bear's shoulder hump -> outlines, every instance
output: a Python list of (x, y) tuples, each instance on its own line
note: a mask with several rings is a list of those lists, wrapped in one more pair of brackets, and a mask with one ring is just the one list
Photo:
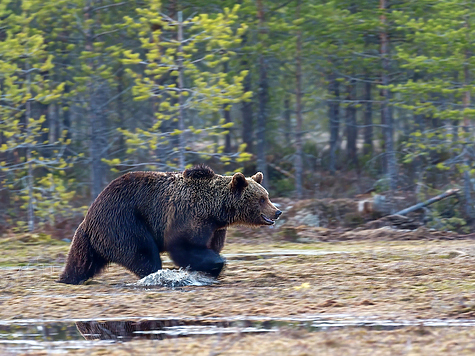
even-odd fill
[(185, 170), (183, 173), (184, 178), (199, 179), (210, 179), (214, 177), (215, 175), (214, 171), (208, 166), (206, 165), (201, 164)]

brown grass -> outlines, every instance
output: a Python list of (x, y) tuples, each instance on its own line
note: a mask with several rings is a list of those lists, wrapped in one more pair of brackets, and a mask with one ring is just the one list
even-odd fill
[[(158, 289), (143, 290), (127, 287), (138, 279), (121, 267), (113, 265), (97, 278), (82, 286), (73, 286), (56, 283), (69, 244), (49, 240), (45, 237), (30, 238), (11, 236), (0, 240), (0, 266), (17, 266), (0, 269), (0, 320), (14, 320), (34, 318), (45, 319), (125, 318), (133, 316), (167, 317), (302, 316), (343, 314), (401, 320), (427, 318), (475, 318), (475, 247), (472, 240), (373, 240), (353, 238), (346, 241), (299, 244), (265, 240), (260, 244), (245, 244), (231, 241), (224, 249), (224, 253), (255, 253), (254, 256), (231, 258), (219, 284), (205, 287), (186, 287), (178, 290)], [(475, 328), (429, 328), (423, 331), (413, 328), (385, 331), (346, 328), (312, 333), (302, 330), (281, 330), (278, 334), (217, 336), (156, 341), (135, 341), (90, 349), (91, 354), (124, 354), (140, 348), (142, 355), (151, 352), (186, 354), (250, 354), (315, 355), (367, 354), (371, 355), (414, 354), (474, 354)], [(263, 251), (296, 250), (304, 251), (325, 251), (330, 253), (321, 255), (260, 256)], [(172, 267), (171, 263), (165, 263), (164, 267)]]

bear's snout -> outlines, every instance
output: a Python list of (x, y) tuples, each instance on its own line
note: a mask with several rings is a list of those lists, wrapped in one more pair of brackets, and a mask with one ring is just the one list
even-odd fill
[(275, 214), (275, 219), (277, 219), (281, 216), (282, 212), (283, 211), (277, 210)]

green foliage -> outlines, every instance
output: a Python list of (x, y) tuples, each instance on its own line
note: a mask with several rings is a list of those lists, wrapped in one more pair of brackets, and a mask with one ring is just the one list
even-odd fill
[(276, 180), (273, 182), (273, 186), (272, 193), (276, 196), (287, 196), (292, 192), (294, 191), (294, 179), (288, 178), (284, 178), (282, 179)]
[[(132, 91), (135, 100), (141, 101), (151, 99), (157, 108), (155, 112), (155, 121), (151, 127), (132, 131), (121, 129), (120, 133), (126, 136), (129, 155), (139, 149), (153, 150), (162, 145), (168, 145), (170, 140), (175, 136), (182, 138), (196, 136), (201, 145), (185, 145), (186, 152), (205, 156), (217, 156), (226, 166), (232, 159), (242, 162), (249, 158), (243, 151), (233, 155), (225, 155), (222, 147), (212, 140), (212, 136), (219, 136), (227, 134), (234, 123), (225, 123), (224, 119), (216, 119), (216, 115), (222, 110), (229, 110), (231, 105), (248, 99), (252, 93), (243, 91), (243, 81), (248, 72), (244, 70), (234, 74), (223, 71), (224, 66), (235, 55), (234, 48), (240, 44), (242, 34), (246, 31), (247, 25), (236, 25), (239, 6), (235, 5), (232, 9), (225, 8), (223, 12), (211, 17), (207, 14), (201, 14), (181, 22), (159, 14), (162, 2), (155, 0), (149, 0), (146, 7), (137, 9), (138, 21), (126, 16), (125, 23), (129, 31), (135, 31), (140, 37), (142, 54), (128, 50), (123, 52), (123, 64), (128, 65), (126, 71), (135, 81)], [(173, 130), (163, 128), (166, 122), (178, 122), (183, 120), (183, 125), (171, 125)], [(166, 163), (168, 167), (176, 167), (176, 158), (169, 158)], [(179, 41), (177, 35), (177, 31), (182, 31), (186, 37)], [(144, 65), (143, 71), (134, 65)], [(158, 28), (150, 33), (151, 28)], [(198, 120), (198, 125), (193, 125)]]
[[(473, 178), (472, 129), (475, 113), (472, 97), (474, 92), (472, 41), (475, 36), (471, 3), (432, 0), (388, 2), (391, 11), (382, 11), (378, 1), (358, 2), (345, 0), (276, 2), (268, 0), (234, 2), (227, 0), (164, 2), (155, 0), (135, 1), (34, 0), (0, 2), (0, 190), (8, 190), (6, 207), (0, 206), (0, 220), (19, 221), (19, 229), (29, 228), (25, 211), (33, 211), (35, 223), (45, 223), (54, 215), (80, 213), (69, 209), (75, 187), (95, 186), (99, 179), (98, 189), (115, 174), (134, 169), (174, 169), (204, 160), (230, 174), (245, 166), (246, 170), (254, 169), (253, 156), (243, 142), (254, 142), (254, 155), (258, 135), (265, 131), (265, 160), (292, 174), (296, 149), (296, 97), (300, 93), (302, 108), (303, 187), (310, 187), (318, 165), (322, 171), (328, 164), (329, 103), (338, 101), (339, 136), (336, 144), (337, 170), (355, 169), (346, 159), (347, 111), (350, 107), (357, 111), (359, 188), (364, 190), (368, 176), (375, 180), (376, 191), (386, 191), (389, 187), (384, 171), (386, 140), (381, 114), (383, 99), (380, 85), (382, 72), (381, 33), (388, 33), (391, 101), (399, 166), (399, 180), (413, 187), (419, 178), (428, 187), (439, 187)], [(370, 107), (374, 127), (372, 151), (363, 156), (360, 143), (365, 129), (366, 83), (370, 83)], [(292, 193), (294, 182), (271, 168), (265, 182), (278, 196)], [(451, 227), (462, 226), (460, 212), (448, 216), (434, 212), (434, 226), (445, 226), (447, 218)], [(296, 90), (297, 58), (302, 72), (300, 91)], [(339, 85), (339, 97), (328, 86), (335, 82)], [(178, 29), (181, 25), (184, 40), (178, 42)], [(105, 170), (107, 164), (113, 174)]]
[[(78, 208), (72, 206), (71, 202), (76, 195), (76, 191), (72, 188), (75, 184), (74, 180), (70, 179), (65, 179), (60, 176), (50, 173), (38, 179), (34, 191), (33, 196), (36, 202), (35, 210), (35, 214), (38, 219), (39, 224), (41, 227), (44, 223), (48, 223), (53, 227), (56, 221), (72, 218), (79, 215), (83, 215), (87, 211), (87, 206), (78, 207)], [(23, 195), (22, 197), (27, 203), (28, 197)]]
[(456, 202), (454, 202), (454, 199), (446, 199), (446, 200), (438, 202), (430, 206), (430, 210), (429, 210), (427, 226), (441, 231), (453, 231), (465, 233), (469, 233), (469, 227), (467, 226), (467, 222), (463, 217), (459, 209), (456, 208)]
[[(467, 41), (475, 35), (473, 18), (469, 16), (470, 11), (466, 4), (452, 0), (435, 3), (431, 1), (425, 0), (417, 3), (430, 11), (422, 12), (416, 20), (411, 12), (396, 11), (393, 16), (400, 30), (405, 32), (407, 41), (397, 47), (397, 58), (401, 63), (401, 67), (413, 72), (413, 77), (403, 83), (391, 86), (391, 90), (398, 95), (396, 105), (419, 116), (421, 121), (428, 120), (440, 122), (439, 127), (424, 128), (419, 123), (406, 145), (406, 154), (404, 161), (408, 163), (419, 157), (444, 157), (444, 161), (437, 164), (437, 168), (443, 171), (452, 168), (469, 171), (470, 167), (462, 160), (454, 160), (452, 156), (461, 154), (469, 136), (462, 128), (467, 128), (469, 120), (473, 120), (475, 112), (464, 99), (467, 93), (475, 91), (475, 87), (466, 74), (473, 71), (474, 62), (471, 56), (471, 44)], [(455, 121), (464, 121), (460, 125)], [(420, 8), (415, 6), (414, 11)], [(450, 151), (449, 155), (443, 154)]]
[(382, 178), (378, 180), (373, 184), (374, 194), (382, 193), (386, 192), (390, 189), (389, 185), (389, 181), (388, 178)]
[[(34, 226), (35, 217), (30, 215), (36, 213), (36, 218), (43, 218), (49, 213), (42, 209), (51, 203), (49, 210), (56, 213), (62, 208), (59, 203), (44, 193), (64, 195), (66, 188), (62, 186), (58, 187), (58, 181), (44, 180), (51, 177), (51, 172), (42, 177), (35, 174), (38, 170), (45, 172), (57, 171), (63, 175), (65, 169), (71, 166), (72, 162), (67, 162), (63, 155), (65, 146), (71, 142), (66, 138), (66, 132), (55, 142), (48, 142), (48, 129), (43, 126), (47, 118), (43, 115), (36, 118), (32, 116), (32, 106), (49, 104), (58, 101), (64, 89), (64, 83), (55, 83), (45, 74), (54, 69), (53, 56), (47, 52), (44, 34), (34, 25), (38, 19), (38, 14), (33, 8), (39, 3), (22, 1), (18, 13), (4, 8), (0, 9), (0, 16), (4, 17), (5, 37), (0, 43), (0, 96), (2, 103), (0, 107), (0, 130), (4, 136), (0, 148), (0, 167), (4, 174), (1, 183), (12, 190), (16, 190), (20, 193), (14, 196), (15, 200), (22, 201), (21, 208), (30, 212), (28, 228), (30, 231)], [(21, 230), (26, 223), (19, 220), (17, 226)], [(46, 148), (49, 153), (45, 156)]]
[[(87, 206), (75, 207), (71, 204), (72, 198), (76, 196), (76, 191), (72, 188), (75, 184), (73, 179), (67, 179), (49, 173), (45, 176), (34, 179), (32, 199), (36, 226), (41, 227), (47, 224), (53, 227), (56, 222), (76, 217), (84, 214), (87, 210)], [(15, 201), (20, 205), (21, 209), (26, 211), (30, 202), (29, 191), (27, 186), (22, 189), (20, 184), (12, 186), (13, 190), (18, 185), (17, 193), (14, 197)], [(17, 232), (25, 232), (29, 230), (27, 222), (18, 219), (18, 216), (11, 216), (6, 222), (14, 226), (13, 230)]]
[(468, 233), (470, 230), (465, 219), (456, 216), (448, 218), (444, 218), (437, 210), (431, 210), (429, 214), (429, 221), (427, 224), (428, 227), (441, 231), (453, 231), (465, 233)]

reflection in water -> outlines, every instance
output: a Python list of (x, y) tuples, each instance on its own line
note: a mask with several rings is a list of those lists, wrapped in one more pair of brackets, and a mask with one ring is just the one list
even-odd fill
[(413, 326), (434, 327), (475, 327), (475, 319), (428, 319), (406, 320), (393, 320), (373, 318), (357, 317), (340, 314), (321, 316), (310, 316), (303, 318), (242, 317), (226, 318), (191, 318), (159, 319), (131, 318), (127, 320), (85, 320), (43, 321), (39, 320), (19, 321), (0, 321), (0, 345), (24, 345), (29, 348), (33, 344), (41, 348), (41, 344), (51, 342), (58, 343), (87, 340), (127, 341), (133, 339), (150, 339), (159, 340), (167, 338), (190, 337), (204, 335), (243, 333), (265, 333), (288, 329), (297, 329), (311, 332), (348, 327), (378, 330), (389, 330)]
[(164, 326), (164, 322), (147, 320), (145, 321), (112, 321), (102, 322), (98, 321), (76, 322), (76, 327), (83, 337), (87, 340), (127, 340), (133, 337), (135, 332), (147, 330), (162, 329)]
[(75, 324), (70, 322), (66, 323), (61, 322), (47, 323), (37, 322), (31, 323), (13, 324), (0, 324), (0, 345), (5, 340), (34, 340), (57, 341), (62, 341), (77, 340), (81, 338), (81, 336), (76, 329)]
[(86, 340), (117, 340), (126, 341), (133, 338), (162, 340), (166, 338), (185, 337), (204, 335), (240, 333), (260, 333), (275, 332), (287, 328), (303, 330), (310, 332), (315, 332), (334, 328), (351, 327), (379, 330), (390, 330), (413, 326), (436, 327), (475, 327), (475, 320), (445, 319), (406, 320), (394, 321), (396, 320), (353, 318), (321, 318), (302, 320), (271, 318), (266, 319), (258, 318), (219, 320), (210, 318), (201, 320), (173, 319), (151, 320), (121, 321), (88, 321), (76, 323), (77, 328)]
[(151, 320), (129, 321), (88, 321), (76, 322), (77, 329), (86, 340), (116, 340), (127, 341), (133, 338), (148, 339), (155, 339), (159, 340), (167, 338), (230, 333), (259, 333), (277, 331), (271, 324), (275, 323), (270, 321), (258, 323), (249, 321), (215, 321), (183, 320), (173, 320)]

